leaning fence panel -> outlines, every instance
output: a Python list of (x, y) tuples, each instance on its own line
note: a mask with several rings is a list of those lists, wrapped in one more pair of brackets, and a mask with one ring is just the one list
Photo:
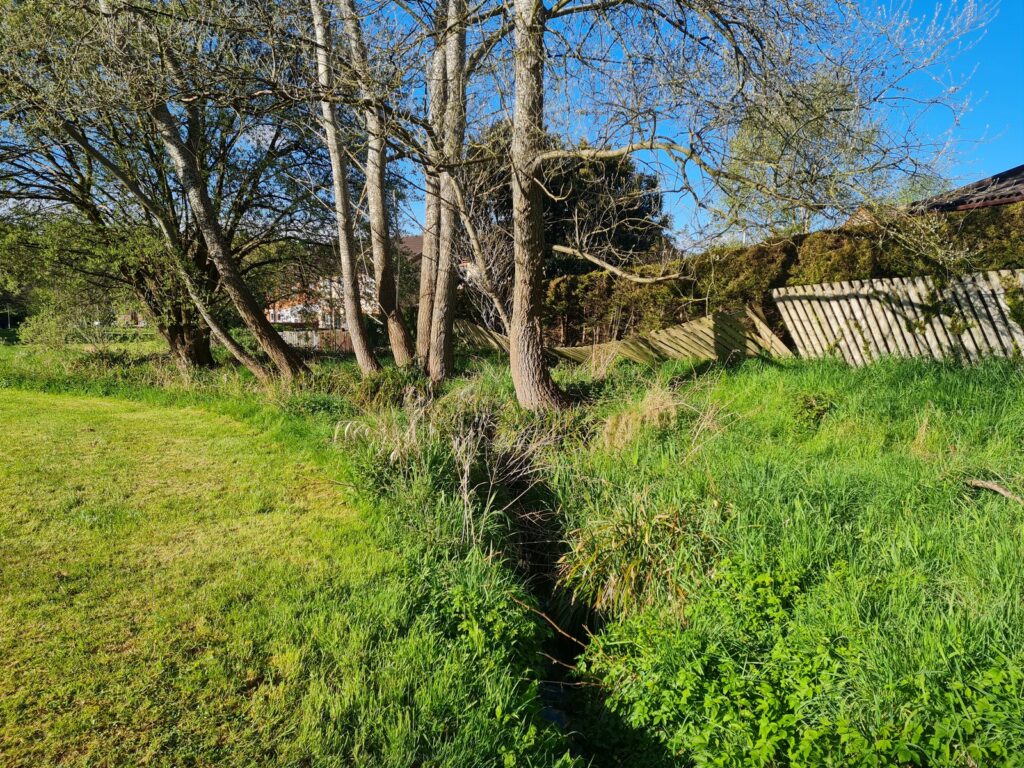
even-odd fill
[[(766, 322), (751, 309), (744, 312), (722, 312), (685, 323), (619, 340), (595, 345), (575, 347), (553, 347), (548, 350), (553, 356), (578, 363), (585, 363), (591, 360), (610, 360), (615, 356), (641, 363), (656, 363), (667, 359), (731, 361), (761, 355), (787, 356), (791, 354), (779, 338), (774, 335)], [(508, 339), (504, 335), (466, 321), (458, 321), (456, 325), (457, 333), (468, 347), (508, 351)]]
[(1024, 270), (1003, 270), (963, 276), (942, 281), (929, 277), (889, 278), (786, 287), (771, 292), (784, 323), (800, 355), (812, 358), (835, 354), (853, 365), (862, 365), (884, 356), (925, 356), (976, 361), (988, 356), (1019, 355), (1024, 348)]

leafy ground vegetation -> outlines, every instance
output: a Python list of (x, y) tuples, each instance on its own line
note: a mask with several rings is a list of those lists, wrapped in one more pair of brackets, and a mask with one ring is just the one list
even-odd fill
[(582, 405), (558, 416), (527, 415), (511, 404), (511, 383), (500, 360), (465, 359), (461, 376), (433, 395), (418, 377), (393, 369), (361, 382), (349, 364), (320, 363), (304, 385), (268, 392), (227, 367), (184, 380), (157, 356), (124, 348), (59, 356), (10, 345), (0, 349), (0, 412), (9, 444), (2, 509), (2, 755), (7, 762), (445, 765), (539, 764), (780, 766), (1014, 765), (1024, 750), (1024, 505), (972, 483), (982, 479), (1024, 496), (1024, 371), (1017, 360), (970, 366), (894, 360), (856, 371), (835, 362), (749, 362), (734, 369), (617, 365), (599, 375), (582, 367), (557, 372)]

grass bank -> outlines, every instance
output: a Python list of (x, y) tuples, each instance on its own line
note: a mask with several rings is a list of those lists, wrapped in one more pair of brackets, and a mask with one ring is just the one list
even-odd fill
[[(0, 417), (8, 446), (0, 466), (0, 658), (0, 761), (5, 765), (475, 765), (556, 764), (567, 749), (556, 732), (537, 717), (535, 650), (544, 635), (538, 620), (516, 602), (530, 599), (501, 569), (472, 553), (438, 560), (422, 549), (387, 546), (366, 515), (356, 514), (340, 454), (331, 462), (270, 435), (267, 425), (276, 419), (278, 436), (288, 433), (287, 420), (267, 413), (263, 427), (254, 428), (257, 404), (221, 399), (222, 410), (249, 413), (249, 424), (199, 408), (87, 396), (7, 390), (0, 391)], [(480, 643), (478, 625), (500, 612), (500, 630)], [(160, 400), (159, 393), (139, 390), (139, 400)]]
[(699, 765), (1011, 765), (1024, 753), (1024, 505), (971, 484), (982, 479), (1024, 497), (1024, 380), (1019, 364), (997, 361), (971, 368), (917, 361), (889, 361), (857, 372), (835, 363), (756, 365), (696, 380), (663, 369), (639, 389), (630, 385), (605, 398), (592, 436), (560, 451), (553, 459), (552, 485), (570, 530), (562, 578), (577, 599), (598, 606), (608, 619), (583, 656), (583, 667), (610, 690), (609, 706), (680, 757)]
[[(183, 381), (156, 360), (130, 357), (100, 361), (88, 356), (46, 362), (33, 351), (0, 348), (0, 383), (9, 387), (112, 395), (230, 414), (351, 484), (377, 546), (399, 553), (433, 584), (425, 605), (456, 605), (461, 617), (443, 635), (445, 643), (465, 643), (532, 683), (518, 689), (523, 712), (542, 707), (568, 731), (552, 743), (598, 765), (949, 765), (1012, 765), (1024, 748), (1024, 614), (1020, 598), (1024, 557), (1024, 505), (975, 484), (978, 479), (1024, 496), (1024, 372), (1017, 360), (967, 367), (921, 361), (888, 361), (857, 372), (835, 362), (750, 362), (728, 371), (672, 363), (653, 369), (623, 364), (598, 377), (582, 368), (558, 370), (561, 381), (581, 398), (582, 406), (560, 416), (525, 415), (512, 404), (511, 382), (500, 360), (466, 360), (461, 377), (430, 398), (421, 380), (397, 370), (363, 383), (347, 365), (321, 364), (303, 388), (268, 393), (227, 369)], [(475, 562), (492, 582), (465, 589), (437, 574), (465, 572)], [(538, 721), (524, 716), (513, 735)]]

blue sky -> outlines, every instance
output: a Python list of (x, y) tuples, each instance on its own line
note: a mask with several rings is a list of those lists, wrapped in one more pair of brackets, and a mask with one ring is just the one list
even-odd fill
[[(957, 160), (949, 170), (955, 182), (966, 183), (1024, 163), (1024, 0), (999, 0), (995, 18), (977, 43), (954, 62), (952, 69), (955, 75), (971, 75), (966, 89), (971, 95), (972, 108), (954, 134), (957, 145)], [(930, 15), (935, 12), (936, 0), (914, 0), (912, 9), (915, 14)], [(948, 121), (937, 115), (932, 121), (937, 134), (949, 128)]]
[[(971, 182), (1024, 163), (1024, 0), (975, 0), (994, 9), (994, 17), (982, 34), (975, 39), (971, 48), (961, 53), (949, 67), (953, 82), (966, 82), (964, 94), (969, 96), (970, 108), (952, 132), (954, 147), (951, 163), (945, 170), (954, 187)], [(947, 10), (951, 3), (961, 6), (971, 0), (911, 0), (911, 13), (929, 19), (939, 10)], [(942, 138), (952, 127), (950, 113), (939, 110), (931, 112), (925, 123), (925, 130), (936, 139)], [(422, 226), (423, 202), (415, 192), (408, 202), (404, 230), (418, 233)], [(666, 209), (678, 226), (683, 225), (692, 208), (689, 202), (667, 195)], [(879, 5), (900, 4), (900, 0), (862, 0), (866, 3), (875, 2)]]

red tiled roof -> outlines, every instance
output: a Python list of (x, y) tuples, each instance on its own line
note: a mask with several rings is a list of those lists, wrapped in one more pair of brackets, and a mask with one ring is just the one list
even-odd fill
[(423, 253), (423, 235), (416, 235), (414, 236), (406, 236), (401, 239), (401, 247), (406, 253), (409, 260), (415, 263), (419, 261)]

